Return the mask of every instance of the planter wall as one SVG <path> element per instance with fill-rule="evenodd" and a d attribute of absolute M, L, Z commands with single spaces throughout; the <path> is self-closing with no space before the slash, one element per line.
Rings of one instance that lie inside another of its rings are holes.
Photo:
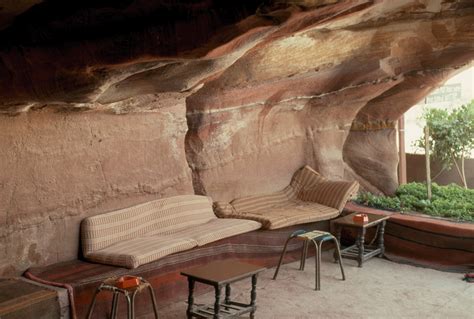
<path fill-rule="evenodd" d="M 349 202 L 346 206 L 346 211 L 356 211 L 387 215 L 391 216 L 387 223 L 385 230 L 385 237 L 386 257 L 390 260 L 418 265 L 448 271 L 468 271 L 474 269 L 474 223 L 457 223 L 446 220 L 427 217 L 402 214 L 397 212 L 392 212 L 380 210 L 358 205 Z"/>

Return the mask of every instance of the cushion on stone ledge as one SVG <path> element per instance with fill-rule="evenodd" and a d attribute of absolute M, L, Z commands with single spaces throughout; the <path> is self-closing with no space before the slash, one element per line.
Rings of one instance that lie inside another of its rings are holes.
<path fill-rule="evenodd" d="M 147 236 L 130 239 L 114 244 L 102 249 L 89 253 L 85 257 L 89 260 L 95 262 L 129 268 L 135 268 L 139 266 L 150 262 L 171 254 L 196 247 L 198 245 L 196 241 L 188 237 L 186 238 L 175 236 L 163 236 Z"/>
<path fill-rule="evenodd" d="M 204 223 L 212 219 L 216 219 L 211 206 L 212 201 L 209 197 L 194 195 L 181 195 L 156 200 L 84 219 L 81 225 L 81 242 L 84 255 L 87 256 L 91 253 L 130 239 L 154 235 L 168 235 L 178 231 L 184 228 L 190 227 Z"/>
<path fill-rule="evenodd" d="M 299 199 L 306 201 L 310 201 L 319 203 L 336 209 L 341 211 L 346 203 L 350 198 L 353 194 L 357 193 L 359 186 L 358 182 L 354 181 L 353 182 L 341 181 L 325 181 L 319 183 L 308 189 L 302 190 L 299 195 Z"/>
<path fill-rule="evenodd" d="M 313 222 L 330 219 L 339 216 L 339 211 L 331 207 L 312 202 L 296 201 L 292 201 L 278 207 L 272 207 L 272 208 L 259 211 L 254 211 L 250 213 L 244 212 L 240 212 L 232 216 L 232 218 L 238 218 L 254 220 L 261 223 L 263 229 L 276 229 L 298 224 Z"/>
<path fill-rule="evenodd" d="M 235 219 L 214 219 L 204 224 L 195 226 L 191 228 L 175 234 L 173 236 L 179 236 L 182 234 L 189 238 L 191 238 L 197 242 L 199 246 L 200 246 L 225 238 L 237 235 L 259 229 L 262 226 L 259 222 L 251 220 Z"/>
<path fill-rule="evenodd" d="M 214 210 L 216 215 L 222 218 L 228 218 L 247 219 L 257 221 L 261 223 L 263 229 L 275 229 L 293 225 L 330 219 L 338 216 L 350 196 L 358 190 L 358 182 L 334 181 L 329 181 L 310 167 L 306 165 L 295 172 L 289 186 L 284 189 L 275 193 L 251 196 L 235 199 L 229 203 L 217 202 L 214 203 Z"/>

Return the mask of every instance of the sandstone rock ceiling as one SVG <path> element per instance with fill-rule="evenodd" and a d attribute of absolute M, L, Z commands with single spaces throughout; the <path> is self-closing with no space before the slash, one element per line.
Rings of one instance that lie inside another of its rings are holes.
<path fill-rule="evenodd" d="M 394 122 L 412 105 L 474 59 L 474 0 L 337 1 L 333 0 L 230 1 L 226 0 L 149 1 L 145 0 L 59 1 L 6 1 L 0 11 L 0 112 L 8 115 L 43 109 L 66 111 L 79 110 L 117 113 L 150 112 L 174 101 L 185 99 L 188 128 L 185 145 L 187 161 L 193 172 L 194 188 L 197 193 L 212 193 L 212 185 L 219 178 L 218 167 L 232 161 L 236 169 L 246 166 L 235 162 L 256 150 L 277 147 L 289 139 L 298 140 L 299 145 L 317 168 L 328 176 L 359 179 L 366 189 L 391 193 L 396 187 L 396 157 Z"/>

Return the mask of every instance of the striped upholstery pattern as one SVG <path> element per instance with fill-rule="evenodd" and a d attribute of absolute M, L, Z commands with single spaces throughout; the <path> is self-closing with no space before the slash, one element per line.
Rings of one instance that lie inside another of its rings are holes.
<path fill-rule="evenodd" d="M 86 258 L 89 252 L 96 251 L 122 241 L 146 235 L 166 235 L 178 231 L 183 228 L 207 222 L 211 219 L 216 218 L 212 210 L 210 198 L 204 196 L 190 195 L 183 195 L 155 200 L 131 207 L 87 218 L 82 223 L 81 233 L 83 248 L 83 252 Z"/>
<path fill-rule="evenodd" d="M 255 211 L 251 213 L 240 213 L 231 217 L 234 218 L 239 218 L 255 220 L 262 224 L 262 229 L 277 229 L 289 226 L 330 219 L 338 216 L 340 212 L 333 208 L 318 204 L 318 203 L 299 201 L 290 201 L 285 205 L 260 211 Z"/>
<path fill-rule="evenodd" d="M 261 223 L 252 220 L 234 219 L 223 219 L 215 218 L 204 224 L 198 225 L 186 230 L 182 231 L 183 236 L 187 236 L 197 242 L 197 245 L 200 246 L 225 238 L 237 235 L 261 228 Z M 178 237 L 181 233 L 176 233 Z"/>
<path fill-rule="evenodd" d="M 237 212 L 246 212 L 250 213 L 258 211 L 262 211 L 267 210 L 271 208 L 284 206 L 295 196 L 292 186 L 288 186 L 282 191 L 271 194 L 252 196 L 234 200 L 230 203 Z"/>
<path fill-rule="evenodd" d="M 247 219 L 257 221 L 261 223 L 263 229 L 275 229 L 293 225 L 330 219 L 338 216 L 350 195 L 357 191 L 358 187 L 358 182 L 341 182 L 329 181 L 318 173 L 308 166 L 304 166 L 295 173 L 289 185 L 283 190 L 275 193 L 262 195 L 252 196 L 236 199 L 228 203 L 218 202 L 214 203 L 214 210 L 219 217 L 226 218 L 232 218 Z"/>
<path fill-rule="evenodd" d="M 96 216 L 86 218 L 81 224 L 81 239 L 84 256 L 91 261 L 131 268 L 153 261 L 164 256 L 227 237 L 258 229 L 262 226 L 254 221 L 230 220 L 220 222 L 213 212 L 210 198 L 196 195 L 181 195 L 157 200 Z"/>
<path fill-rule="evenodd" d="M 87 259 L 94 262 L 119 266 L 129 268 L 135 268 L 143 264 L 151 262 L 167 255 L 189 249 L 197 246 L 197 242 L 189 238 L 181 238 L 173 236 L 145 236 L 122 241 L 97 251 L 88 254 Z"/>
<path fill-rule="evenodd" d="M 325 181 L 317 184 L 311 188 L 301 191 L 300 195 L 300 199 L 304 201 L 311 201 L 319 203 L 336 209 L 339 211 L 341 211 L 349 198 L 353 195 L 357 193 L 359 186 L 358 182 L 334 181 Z"/>

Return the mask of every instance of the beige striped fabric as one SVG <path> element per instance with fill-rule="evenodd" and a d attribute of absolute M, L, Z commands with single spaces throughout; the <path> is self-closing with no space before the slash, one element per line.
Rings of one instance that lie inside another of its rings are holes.
<path fill-rule="evenodd" d="M 228 203 L 218 202 L 214 203 L 214 210 L 219 217 L 228 218 L 248 219 L 260 222 L 263 229 L 273 229 L 285 227 L 292 225 L 330 219 L 338 216 L 350 195 L 357 191 L 358 187 L 358 182 L 337 182 L 329 181 L 307 165 L 297 171 L 294 175 L 289 185 L 283 190 L 275 193 L 262 195 L 252 196 L 236 199 Z"/>
<path fill-rule="evenodd" d="M 217 218 L 207 222 L 207 223 L 195 226 L 190 229 L 184 230 L 173 235 L 179 236 L 181 234 L 196 241 L 199 247 L 200 246 L 225 238 L 256 230 L 261 228 L 261 223 L 252 220 L 234 219 L 223 219 Z"/>
<path fill-rule="evenodd" d="M 301 192 L 306 189 L 314 187 L 318 184 L 327 180 L 326 178 L 321 175 L 309 166 L 305 164 L 305 166 L 299 169 L 294 175 L 290 184 L 293 188 L 295 192 L 295 198 L 300 198 Z"/>
<path fill-rule="evenodd" d="M 90 252 L 96 251 L 122 241 L 146 235 L 153 235 L 170 234 L 178 231 L 184 228 L 204 223 L 212 219 L 216 218 L 212 210 L 211 199 L 205 196 L 191 195 L 183 195 L 160 199 L 135 206 L 104 214 L 87 218 L 82 222 L 81 235 L 83 254 L 87 257 Z"/>
<path fill-rule="evenodd" d="M 280 207 L 286 205 L 295 195 L 294 191 L 292 186 L 287 186 L 284 190 L 275 193 L 262 195 L 252 196 L 234 200 L 230 203 L 237 212 L 246 212 L 251 213 L 257 211 L 261 211 L 269 209 L 275 207 Z"/>
<path fill-rule="evenodd" d="M 339 216 L 339 210 L 319 204 L 318 203 L 299 201 L 290 201 L 285 205 L 259 211 L 254 211 L 250 213 L 242 212 L 232 215 L 232 218 L 250 219 L 261 223 L 263 229 L 276 229 L 294 225 L 330 219 Z"/>
<path fill-rule="evenodd" d="M 341 181 L 325 181 L 327 182 L 322 182 L 315 185 L 311 188 L 304 190 L 300 193 L 300 199 L 304 201 L 311 201 L 319 203 L 327 206 L 332 207 L 340 211 L 342 210 L 348 199 L 358 191 L 359 185 L 356 181 L 351 182 Z"/>
<path fill-rule="evenodd" d="M 214 241 L 254 230 L 260 228 L 261 224 L 255 221 L 234 219 L 221 220 L 216 217 L 212 209 L 210 198 L 196 195 L 185 195 L 161 199 L 97 216 L 86 218 L 81 225 L 81 236 L 84 256 L 91 261 L 130 268 L 134 268 L 173 253 L 185 250 Z"/>
<path fill-rule="evenodd" d="M 182 238 L 174 236 L 145 236 L 122 241 L 107 247 L 100 250 L 88 253 L 87 259 L 94 262 L 130 268 L 135 268 L 139 266 L 153 261 L 168 255 L 174 253 L 193 248 L 197 246 L 197 241 L 187 238 Z"/>

